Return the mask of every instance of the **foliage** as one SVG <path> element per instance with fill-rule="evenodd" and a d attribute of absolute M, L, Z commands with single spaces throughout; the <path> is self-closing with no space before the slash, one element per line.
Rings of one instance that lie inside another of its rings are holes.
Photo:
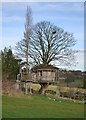
<path fill-rule="evenodd" d="M 84 87 L 86 90 L 86 70 L 84 73 Z"/>
<path fill-rule="evenodd" d="M 16 60 L 11 49 L 12 48 L 5 48 L 3 52 L 2 50 L 2 79 L 16 79 L 16 75 L 18 74 L 19 69 L 18 60 Z"/>
<path fill-rule="evenodd" d="M 57 93 L 53 90 L 46 90 L 45 92 L 50 94 L 55 95 Z"/>

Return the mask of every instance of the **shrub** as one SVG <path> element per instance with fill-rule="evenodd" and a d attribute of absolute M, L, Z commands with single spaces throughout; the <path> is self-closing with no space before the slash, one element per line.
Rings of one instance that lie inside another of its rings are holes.
<path fill-rule="evenodd" d="M 57 93 L 53 90 L 46 90 L 45 93 L 48 93 L 54 95 Z"/>

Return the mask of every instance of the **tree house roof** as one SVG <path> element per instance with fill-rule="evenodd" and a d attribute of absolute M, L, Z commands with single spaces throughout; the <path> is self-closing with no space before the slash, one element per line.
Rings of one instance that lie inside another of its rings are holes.
<path fill-rule="evenodd" d="M 54 66 L 49 64 L 50 65 L 46 64 L 42 64 L 34 66 L 31 70 L 33 71 L 36 70 L 45 70 L 50 69 L 51 70 L 55 70 L 56 68 L 56 70 L 60 69 Z"/>

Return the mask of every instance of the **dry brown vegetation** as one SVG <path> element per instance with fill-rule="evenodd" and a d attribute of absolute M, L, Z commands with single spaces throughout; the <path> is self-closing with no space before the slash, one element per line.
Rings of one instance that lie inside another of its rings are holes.
<path fill-rule="evenodd" d="M 17 89 L 16 88 L 16 83 L 13 81 L 7 80 L 3 80 L 2 85 L 2 94 L 12 96 L 20 96 L 24 94 L 21 90 Z"/>

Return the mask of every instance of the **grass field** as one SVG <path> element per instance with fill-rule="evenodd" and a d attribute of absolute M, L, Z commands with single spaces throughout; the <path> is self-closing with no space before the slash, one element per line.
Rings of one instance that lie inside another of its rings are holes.
<path fill-rule="evenodd" d="M 54 101 L 54 100 L 52 97 L 51 99 L 47 96 L 31 95 L 27 95 L 29 96 L 15 97 L 3 96 L 2 109 L 2 114 L 3 118 L 83 118 L 84 116 L 84 106 L 85 105 L 76 103 L 66 100 L 58 100 L 58 99 Z"/>

